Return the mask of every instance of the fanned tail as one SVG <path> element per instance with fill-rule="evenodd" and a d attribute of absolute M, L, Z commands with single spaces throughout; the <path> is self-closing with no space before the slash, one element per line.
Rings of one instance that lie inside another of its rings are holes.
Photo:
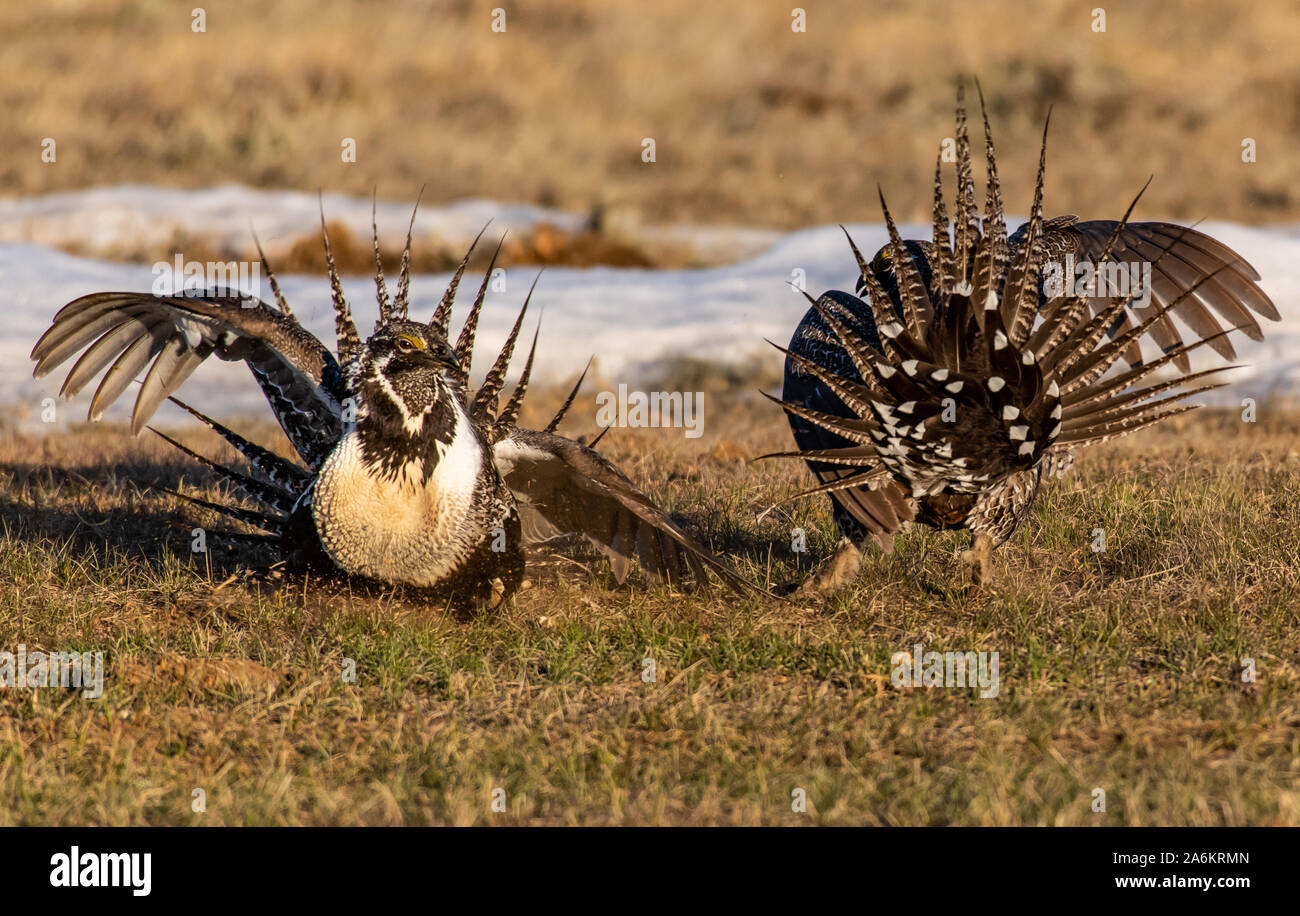
<path fill-rule="evenodd" d="M 1195 407 L 1187 399 L 1221 386 L 1220 375 L 1232 365 L 1191 373 L 1187 356 L 1203 345 L 1218 349 L 1232 328 L 1166 347 L 1162 357 L 1117 374 L 1109 370 L 1184 303 L 1194 306 L 1196 291 L 1236 268 L 1226 260 L 1203 271 L 1175 297 L 1125 323 L 1140 291 L 1134 288 L 1100 308 L 1072 289 L 1040 309 L 1040 282 L 1048 250 L 1043 237 L 1056 223 L 1042 218 L 1049 114 L 1044 124 L 1031 215 L 1014 248 L 1006 226 L 992 134 L 982 90 L 980 104 L 985 137 L 987 184 L 982 218 L 977 208 L 963 94 L 959 86 L 957 113 L 957 186 L 951 247 L 940 160 L 935 173 L 932 243 L 904 242 L 881 194 L 881 209 L 890 239 L 876 261 L 868 263 L 850 237 L 849 243 L 861 275 L 858 300 L 839 292 L 815 299 L 787 351 L 785 397 L 777 400 L 790 417 L 800 448 L 763 457 L 800 457 L 809 462 L 823 482 L 802 495 L 825 493 L 879 539 L 895 527 L 846 502 L 870 490 L 881 500 L 895 483 L 915 501 L 941 494 L 981 496 L 1019 473 L 1068 466 L 1070 450 L 1136 431 Z M 1098 263 L 1112 262 L 1140 191 L 1101 249 Z M 1155 264 L 1173 255 L 1187 229 L 1150 244 Z M 1177 366 L 1173 379 L 1156 374 Z"/>

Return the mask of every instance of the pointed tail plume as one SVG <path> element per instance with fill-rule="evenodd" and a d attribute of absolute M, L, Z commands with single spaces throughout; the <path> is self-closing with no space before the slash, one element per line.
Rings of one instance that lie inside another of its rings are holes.
<path fill-rule="evenodd" d="M 346 364 L 356 357 L 360 350 L 360 342 L 357 330 L 338 275 L 325 222 L 322 199 L 320 203 L 320 217 L 323 243 L 330 283 L 332 300 L 335 316 L 335 324 L 338 350 L 340 362 Z"/>
<path fill-rule="evenodd" d="M 424 192 L 424 186 L 422 186 L 413 209 L 409 224 L 400 266 L 399 284 L 392 308 L 392 315 L 395 320 L 407 320 L 410 277 L 410 270 L 413 229 L 420 201 Z"/>

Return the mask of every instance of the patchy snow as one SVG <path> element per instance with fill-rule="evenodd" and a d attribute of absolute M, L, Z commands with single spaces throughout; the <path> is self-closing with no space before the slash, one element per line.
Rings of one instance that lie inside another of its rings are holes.
<path fill-rule="evenodd" d="M 598 356 L 600 375 L 610 382 L 638 383 L 668 358 L 695 357 L 724 363 L 778 366 L 782 357 L 762 340 L 785 344 L 807 305 L 790 284 L 801 270 L 809 292 L 852 287 L 857 269 L 839 227 L 825 226 L 784 234 L 748 229 L 732 240 L 727 229 L 689 228 L 705 244 L 755 247 L 769 239 L 767 250 L 729 266 L 691 271 L 612 268 L 547 268 L 538 284 L 526 328 L 542 320 L 535 378 L 557 382 L 574 378 L 590 355 Z M 0 336 L 0 420 L 32 423 L 40 416 L 42 399 L 56 395 L 71 361 L 42 380 L 32 380 L 28 353 L 59 307 L 80 295 L 103 290 L 149 290 L 154 279 L 149 267 L 83 259 L 44 247 L 74 238 L 102 245 L 117 233 L 158 231 L 163 239 L 171 238 L 169 225 L 244 240 L 251 218 L 265 237 L 313 232 L 318 220 L 315 197 L 296 193 L 271 193 L 228 187 L 196 192 L 117 188 L 0 202 L 0 239 L 22 239 L 0 243 L 0 292 L 6 317 Z M 1262 284 L 1284 316 L 1280 324 L 1265 323 L 1266 342 L 1234 338 L 1243 368 L 1217 399 L 1222 402 L 1300 394 L 1300 227 L 1258 228 L 1211 222 L 1199 227 L 1243 255 L 1263 276 Z M 472 237 L 490 216 L 500 228 L 544 219 L 566 226 L 579 218 L 532 208 L 473 201 L 445 207 L 422 207 L 419 229 L 453 238 Z M 182 396 L 221 416 L 262 413 L 261 393 L 244 367 L 211 359 L 184 386 Z M 535 268 L 512 268 L 505 273 L 506 290 L 489 292 L 475 357 L 480 373 L 493 358 L 537 272 Z M 334 340 L 328 286 L 324 276 L 280 276 L 287 297 L 306 327 L 325 341 Z M 343 280 L 363 335 L 375 317 L 374 289 L 369 277 L 348 277 Z M 411 316 L 427 318 L 444 289 L 448 274 L 414 276 Z M 326 195 L 327 217 L 360 221 L 358 231 L 369 231 L 370 200 Z M 404 234 L 410 208 L 404 204 L 382 204 L 380 233 Z M 869 254 L 887 240 L 881 225 L 849 226 L 860 248 Z M 94 385 L 60 410 L 60 421 L 83 418 Z M 480 278 L 466 275 L 454 324 L 462 318 Z M 903 226 L 904 236 L 929 238 L 928 226 Z M 129 393 L 108 416 L 121 419 L 128 412 Z"/>
<path fill-rule="evenodd" d="M 371 236 L 371 199 L 330 193 L 321 196 L 294 191 L 264 191 L 233 184 L 198 190 L 168 189 L 137 185 L 123 185 L 25 198 L 0 198 L 0 242 L 19 241 L 105 252 L 126 242 L 149 249 L 166 245 L 178 236 L 203 238 L 218 249 L 245 250 L 251 240 L 250 227 L 255 228 L 270 254 L 282 243 L 319 232 L 321 206 L 328 221 L 344 223 L 361 239 Z M 544 222 L 572 232 L 582 228 L 584 216 L 527 205 L 504 205 L 489 200 L 471 199 L 439 207 L 420 207 L 413 234 L 467 243 L 492 219 L 494 229 L 519 233 Z M 382 238 L 394 246 L 404 239 L 414 202 L 377 201 L 374 216 Z"/>

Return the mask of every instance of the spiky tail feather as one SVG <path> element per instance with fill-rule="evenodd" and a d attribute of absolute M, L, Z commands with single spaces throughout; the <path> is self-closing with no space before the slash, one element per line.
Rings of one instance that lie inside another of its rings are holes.
<path fill-rule="evenodd" d="M 296 493 L 301 492 L 313 477 L 308 470 L 248 440 L 179 399 L 171 396 L 170 401 L 183 409 L 221 436 L 245 458 L 258 474 L 280 489 Z"/>
<path fill-rule="evenodd" d="M 503 233 L 485 271 L 484 276 L 457 340 L 454 351 L 463 373 L 466 384 L 468 384 L 475 336 L 480 315 L 497 260 L 503 246 L 506 235 Z M 447 323 L 450 318 L 450 310 L 448 310 Z"/>
<path fill-rule="evenodd" d="M 410 272 L 413 230 L 419 204 L 425 189 L 423 185 L 415 202 L 409 223 L 399 270 L 399 283 L 397 292 L 394 296 L 391 313 L 392 317 L 399 320 L 407 319 L 410 282 Z"/>
<path fill-rule="evenodd" d="M 296 499 L 293 493 L 270 484 L 259 481 L 232 468 L 226 467 L 197 453 L 193 450 L 152 426 L 148 426 L 149 430 L 177 449 L 220 475 L 223 479 L 243 492 L 247 498 L 270 507 L 282 514 L 287 515 L 291 510 Z"/>
<path fill-rule="evenodd" d="M 361 344 L 352 314 L 343 289 L 333 256 L 325 220 L 322 198 L 320 202 L 320 216 L 322 239 L 331 291 L 331 298 L 334 311 L 337 346 L 340 363 L 346 364 L 352 361 L 360 351 Z"/>
<path fill-rule="evenodd" d="M 1193 385 L 1231 367 L 1183 374 L 1175 380 L 1151 383 L 1149 376 L 1173 361 L 1183 367 L 1190 351 L 1220 339 L 1227 331 L 1170 348 L 1161 359 L 1106 380 L 1102 376 L 1157 323 L 1220 271 L 1212 271 L 1173 301 L 1105 343 L 1100 343 L 1135 300 L 1123 296 L 1094 316 L 1083 298 L 1064 297 L 1045 311 L 1043 327 L 1030 334 L 1037 308 L 1046 136 L 1045 125 L 1032 211 L 1024 245 L 1011 258 L 987 114 L 983 114 L 989 180 L 982 231 L 977 217 L 965 116 L 959 93 L 956 227 L 950 253 L 941 175 L 936 175 L 933 269 L 928 289 L 881 196 L 882 212 L 889 232 L 888 255 L 897 280 L 897 298 L 887 295 L 873 269 L 848 239 L 862 276 L 863 312 L 873 318 L 881 340 L 875 347 L 852 329 L 854 315 L 831 298 L 809 301 L 861 377 L 857 380 L 778 346 L 790 362 L 822 383 L 849 409 L 850 416 L 830 415 L 790 401 L 779 401 L 788 412 L 855 444 L 844 448 L 804 449 L 779 455 L 860 469 L 807 492 L 832 492 L 853 487 L 859 476 L 874 482 L 906 465 L 915 497 L 972 477 L 976 486 L 1031 468 L 1048 457 L 1054 463 L 1068 449 L 1130 433 L 1192 408 L 1183 401 L 1220 383 Z M 936 422 L 938 405 L 954 395 L 983 420 L 965 431 L 1001 454 L 960 456 L 962 436 L 946 435 Z M 1107 242 L 1098 261 L 1113 261 L 1112 251 L 1142 193 L 1138 194 Z M 1157 263 L 1180 240 L 1175 236 L 1158 252 Z M 966 471 L 981 461 L 989 466 L 983 477 Z M 932 474 L 917 487 L 917 471 Z"/>
<path fill-rule="evenodd" d="M 228 504 L 218 503 L 187 495 L 171 488 L 156 485 L 154 488 L 201 507 L 217 512 L 235 520 L 273 535 L 282 535 L 286 520 L 265 513 Z"/>
<path fill-rule="evenodd" d="M 470 415 L 479 421 L 494 428 L 500 424 L 501 415 L 498 410 L 500 392 L 504 386 L 511 358 L 540 273 L 532 284 L 510 333 L 500 352 L 470 404 Z M 527 386 L 527 377 L 521 379 L 522 390 L 516 390 L 516 396 L 520 404 Z M 515 404 L 517 413 L 519 404 Z"/>
<path fill-rule="evenodd" d="M 550 433 L 555 431 L 564 418 L 574 402 L 587 373 L 591 367 L 594 357 L 591 357 L 568 394 L 565 400 L 547 425 L 544 431 Z"/>
<path fill-rule="evenodd" d="M 377 226 L 376 207 L 376 192 L 372 190 L 372 243 L 375 272 L 376 297 L 381 323 L 388 320 L 391 309 L 391 302 L 387 288 L 383 267 Z"/>
<path fill-rule="evenodd" d="M 522 372 L 504 408 L 500 407 L 500 395 L 505 383 L 511 360 L 540 272 L 528 292 L 513 327 L 496 359 L 468 405 L 471 416 L 488 427 L 495 439 L 517 420 L 530 380 L 538 338 L 536 332 Z M 504 234 L 493 254 L 454 348 L 454 352 L 464 380 L 468 384 L 472 365 L 473 347 L 479 319 L 494 267 L 504 242 Z M 449 332 L 451 314 L 459 284 L 475 247 L 487 229 L 486 224 L 475 238 L 454 273 L 429 324 L 430 329 L 446 338 Z"/>
<path fill-rule="evenodd" d="M 189 405 L 173 397 L 172 401 L 222 437 L 247 460 L 259 479 L 205 457 L 151 426 L 151 431 L 183 453 L 214 471 L 222 481 L 240 491 L 258 507 L 249 508 L 232 504 L 214 502 L 187 495 L 166 487 L 155 488 L 278 537 L 284 535 L 294 506 L 311 481 L 310 473 L 293 463 L 255 444 Z"/>

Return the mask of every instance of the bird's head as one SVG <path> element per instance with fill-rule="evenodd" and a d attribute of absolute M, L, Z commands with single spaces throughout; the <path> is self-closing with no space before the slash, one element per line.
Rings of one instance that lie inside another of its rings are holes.
<path fill-rule="evenodd" d="M 389 420 L 402 425 L 411 436 L 423 431 L 426 418 L 433 414 L 443 417 L 454 401 L 463 408 L 464 394 L 464 372 L 446 338 L 430 325 L 404 320 L 391 320 L 381 326 L 363 347 L 357 366 L 355 387 L 359 402 L 359 419 Z"/>

